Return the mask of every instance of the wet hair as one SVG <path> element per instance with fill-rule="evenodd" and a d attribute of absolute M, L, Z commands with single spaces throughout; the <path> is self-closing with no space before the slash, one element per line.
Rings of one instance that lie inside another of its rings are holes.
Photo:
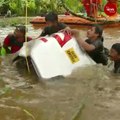
<path fill-rule="evenodd" d="M 46 14 L 45 19 L 45 21 L 56 22 L 58 21 L 58 15 L 57 14 L 53 12 L 48 12 L 50 13 Z"/>
<path fill-rule="evenodd" d="M 98 37 L 100 37 L 102 42 L 104 41 L 103 36 L 102 38 L 103 30 L 103 29 L 100 25 L 96 24 L 92 26 L 95 27 L 95 33 L 99 35 Z"/>
<path fill-rule="evenodd" d="M 116 43 L 114 44 L 113 44 L 111 48 L 115 50 L 119 55 L 120 53 L 120 43 Z"/>
<path fill-rule="evenodd" d="M 25 34 L 26 34 L 27 28 L 26 30 L 26 26 L 22 25 L 17 25 L 16 27 L 16 31 L 17 30 Z"/>

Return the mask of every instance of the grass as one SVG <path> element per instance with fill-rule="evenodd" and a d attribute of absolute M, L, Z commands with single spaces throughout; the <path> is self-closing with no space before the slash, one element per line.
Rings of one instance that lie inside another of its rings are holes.
<path fill-rule="evenodd" d="M 16 26 L 18 24 L 25 24 L 26 19 L 24 18 L 26 17 L 12 17 L 8 18 L 0 17 L 0 27 L 14 26 Z M 29 21 L 33 18 L 32 17 L 28 17 L 28 23 L 29 25 Z"/>

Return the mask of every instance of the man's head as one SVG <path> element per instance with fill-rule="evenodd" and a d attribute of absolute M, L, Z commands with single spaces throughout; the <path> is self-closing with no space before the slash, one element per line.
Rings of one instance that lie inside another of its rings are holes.
<path fill-rule="evenodd" d="M 116 43 L 112 45 L 110 52 L 110 59 L 114 61 L 120 61 L 120 43 Z"/>
<path fill-rule="evenodd" d="M 93 39 L 102 38 L 102 36 L 103 30 L 101 26 L 97 25 L 94 25 L 91 27 L 92 28 L 87 31 L 87 36 L 89 39 Z"/>
<path fill-rule="evenodd" d="M 45 17 L 46 24 L 49 26 L 52 26 L 58 22 L 58 15 L 57 14 L 53 12 L 49 12 Z"/>
<path fill-rule="evenodd" d="M 26 31 L 26 27 L 22 25 L 18 25 L 17 27 L 16 25 L 16 28 L 14 32 L 15 37 L 19 38 L 24 37 L 25 37 Z"/>

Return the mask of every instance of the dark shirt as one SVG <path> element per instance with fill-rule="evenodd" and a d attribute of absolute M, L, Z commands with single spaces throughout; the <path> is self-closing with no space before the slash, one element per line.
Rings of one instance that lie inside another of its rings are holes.
<path fill-rule="evenodd" d="M 43 36 L 50 35 L 59 31 L 65 28 L 66 27 L 67 27 L 65 24 L 61 23 L 57 23 L 57 26 L 49 26 L 45 27 L 43 31 L 40 36 Z"/>
<path fill-rule="evenodd" d="M 116 62 L 114 64 L 114 73 L 120 73 L 120 61 Z"/>
<path fill-rule="evenodd" d="M 107 57 L 107 56 L 104 51 L 104 48 L 102 39 L 98 39 L 94 41 L 92 41 L 89 39 L 88 39 L 85 41 L 89 44 L 91 44 L 95 46 L 95 49 L 93 51 L 87 52 L 92 59 L 97 63 L 102 63 L 103 65 L 107 65 L 108 58 Z"/>

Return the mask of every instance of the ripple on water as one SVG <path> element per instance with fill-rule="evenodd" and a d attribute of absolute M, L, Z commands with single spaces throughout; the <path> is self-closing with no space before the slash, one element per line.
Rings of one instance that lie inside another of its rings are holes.
<path fill-rule="evenodd" d="M 30 116 L 34 116 L 36 120 L 72 120 L 77 115 L 76 120 L 120 120 L 119 110 L 120 112 L 119 100 L 120 102 L 120 92 L 119 88 L 120 84 L 120 76 L 113 75 L 104 67 L 100 65 L 91 66 L 83 68 L 79 68 L 74 71 L 71 75 L 65 78 L 60 76 L 46 81 L 39 82 L 39 81 L 34 72 L 28 73 L 26 67 L 23 65 L 16 66 L 11 64 L 12 57 L 11 55 L 4 58 L 4 59 L 0 66 L 1 67 L 0 72 L 0 110 L 1 120 L 29 120 L 34 118 Z M 104 33 L 107 39 L 105 40 L 105 44 L 109 47 L 115 42 L 119 40 L 119 32 L 114 32 L 108 29 Z M 0 35 L 2 35 L 2 38 L 14 28 L 2 28 L 0 31 Z M 33 28 L 29 27 L 30 32 L 27 34 L 35 34 L 32 36 L 38 36 L 39 30 L 32 33 Z M 83 103 L 86 106 L 79 112 Z M 24 110 L 28 111 L 31 115 L 26 114 Z M 84 29 L 81 33 L 85 34 Z M 117 31 L 117 29 L 114 30 Z"/>

